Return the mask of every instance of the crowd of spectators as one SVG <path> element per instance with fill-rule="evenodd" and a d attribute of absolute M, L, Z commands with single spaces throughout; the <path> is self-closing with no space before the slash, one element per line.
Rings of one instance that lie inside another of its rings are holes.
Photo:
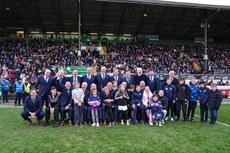
<path fill-rule="evenodd" d="M 126 70 L 131 70 L 131 72 L 135 72 L 137 67 L 142 67 L 144 72 L 148 72 L 150 69 L 154 70 L 156 74 L 166 73 L 172 69 L 178 74 L 195 74 L 203 72 L 202 47 L 178 46 L 148 44 L 143 42 L 129 43 L 107 43 L 101 44 L 107 48 L 107 55 L 102 55 L 98 50 L 81 50 L 81 57 L 77 51 L 77 40 L 73 41 L 64 40 L 60 41 L 37 39 L 33 39 L 28 42 L 22 39 L 23 40 L 5 40 L 0 42 L 0 75 L 14 81 L 15 78 L 30 78 L 30 82 L 35 82 L 37 77 L 47 68 L 51 70 L 53 75 L 62 68 L 73 65 L 76 66 L 95 66 L 98 70 L 102 64 L 107 67 L 108 72 L 112 72 L 114 69 L 118 69 L 122 73 Z M 208 69 L 210 73 L 216 68 L 223 69 L 223 73 L 229 73 L 230 69 L 230 53 L 229 49 L 219 48 L 209 48 L 209 65 Z"/>

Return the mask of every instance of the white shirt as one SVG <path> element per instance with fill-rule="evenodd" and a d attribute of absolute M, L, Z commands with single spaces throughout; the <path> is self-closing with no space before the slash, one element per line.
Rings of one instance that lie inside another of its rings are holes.
<path fill-rule="evenodd" d="M 72 90 L 72 95 L 74 102 L 74 103 L 78 104 L 77 103 L 85 101 L 84 100 L 84 95 L 85 97 L 84 92 L 81 88 L 79 88 L 77 89 Z"/>

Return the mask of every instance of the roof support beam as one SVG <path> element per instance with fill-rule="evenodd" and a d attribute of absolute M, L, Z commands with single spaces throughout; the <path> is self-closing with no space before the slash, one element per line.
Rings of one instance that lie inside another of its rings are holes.
<path fill-rule="evenodd" d="M 118 30 L 117 35 L 118 33 L 118 37 L 120 34 L 122 25 L 123 25 L 126 11 L 126 3 L 123 3 L 122 15 L 121 18 Z"/>

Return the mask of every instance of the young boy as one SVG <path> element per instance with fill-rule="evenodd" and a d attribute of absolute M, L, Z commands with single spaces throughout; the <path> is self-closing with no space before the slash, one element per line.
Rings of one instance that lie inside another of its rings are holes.
<path fill-rule="evenodd" d="M 75 88 L 76 89 L 72 90 L 72 98 L 74 102 L 74 119 L 75 125 L 76 127 L 80 125 L 82 125 L 83 121 L 83 111 L 84 105 L 83 107 L 84 97 L 84 92 L 80 87 L 80 83 L 78 82 L 74 82 L 73 85 Z"/>
<path fill-rule="evenodd" d="M 191 121 L 194 121 L 194 115 L 197 104 L 199 101 L 199 86 L 195 83 L 197 83 L 197 81 L 195 77 L 192 77 L 190 81 L 192 82 L 189 85 L 189 105 L 187 115 L 187 120 L 189 120 L 190 114 L 191 111 Z"/>
<path fill-rule="evenodd" d="M 199 98 L 200 104 L 200 121 L 203 122 L 205 121 L 206 123 L 208 119 L 208 100 L 210 89 L 205 86 L 205 82 L 203 81 L 201 81 L 200 84 Z M 204 118 L 205 115 L 205 120 Z"/>
<path fill-rule="evenodd" d="M 153 122 L 156 122 L 156 125 L 162 126 L 162 122 L 161 122 L 163 115 L 162 109 L 162 105 L 160 101 L 158 101 L 158 97 L 157 94 L 153 94 L 151 104 L 150 103 L 152 114 L 152 118 Z"/>
<path fill-rule="evenodd" d="M 163 90 L 165 94 L 165 95 L 168 99 L 168 106 L 167 115 L 166 115 L 168 119 L 169 113 L 170 107 L 171 109 L 171 121 L 174 121 L 174 118 L 173 117 L 177 115 L 175 114 L 174 113 L 174 104 L 176 101 L 175 102 L 176 98 L 176 87 L 170 83 L 172 83 L 172 81 L 170 77 L 168 79 L 167 77 L 166 83 L 168 83 L 164 86 Z"/>
<path fill-rule="evenodd" d="M 133 119 L 132 119 L 134 126 L 136 123 L 137 117 L 137 113 L 138 107 L 139 107 L 141 111 L 146 111 L 142 108 L 141 107 L 142 99 L 142 95 L 141 88 L 138 84 L 136 87 L 136 91 L 134 91 L 132 95 L 131 100 L 133 111 Z M 141 118 L 142 122 L 144 122 L 144 118 L 143 117 Z M 144 114 L 144 112 L 141 113 Z"/>
<path fill-rule="evenodd" d="M 189 88 L 187 84 L 185 84 L 185 79 L 182 77 L 179 78 L 179 83 L 176 88 L 177 89 L 176 104 L 177 116 L 177 120 L 175 121 L 179 121 L 180 117 L 181 106 L 182 106 L 182 110 L 183 114 L 184 122 L 187 122 L 186 115 L 187 105 L 189 97 Z"/>
<path fill-rule="evenodd" d="M 220 92 L 217 88 L 217 84 L 213 83 L 211 84 L 211 88 L 209 96 L 208 105 L 210 112 L 210 120 L 209 124 L 215 125 L 216 124 L 217 116 L 217 111 L 219 110 L 222 100 L 222 96 Z"/>

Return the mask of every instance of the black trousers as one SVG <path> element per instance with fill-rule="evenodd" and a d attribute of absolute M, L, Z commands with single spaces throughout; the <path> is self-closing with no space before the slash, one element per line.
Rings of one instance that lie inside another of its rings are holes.
<path fill-rule="evenodd" d="M 177 100 L 176 103 L 177 116 L 177 120 L 181 119 L 180 118 L 181 106 L 182 108 L 182 109 L 184 121 L 186 121 L 186 115 L 187 107 L 187 103 L 183 100 Z"/>
<path fill-rule="evenodd" d="M 18 105 L 16 104 L 21 105 L 22 93 L 16 92 L 15 103 L 15 105 Z"/>
<path fill-rule="evenodd" d="M 195 111 L 197 104 L 198 103 L 190 101 L 189 104 L 187 115 L 187 119 L 189 119 L 190 115 L 190 111 L 191 113 L 191 119 L 195 119 L 194 118 Z"/>
<path fill-rule="evenodd" d="M 205 104 L 200 103 L 200 121 L 207 121 L 208 119 L 208 106 L 209 105 Z"/>
<path fill-rule="evenodd" d="M 59 122 L 59 106 L 54 106 L 54 121 L 55 123 Z M 50 118 L 50 113 L 51 115 L 50 111 L 50 107 L 46 107 L 45 114 L 45 118 L 46 122 L 49 122 Z"/>
<path fill-rule="evenodd" d="M 23 93 L 23 105 L 25 102 L 25 98 L 31 94 L 29 93 Z"/>
<path fill-rule="evenodd" d="M 126 122 L 128 118 L 128 110 L 124 111 L 119 111 L 120 117 L 120 119 L 125 121 Z"/>
<path fill-rule="evenodd" d="M 114 117 L 113 111 L 114 110 L 110 107 L 106 107 L 106 118 L 109 123 L 112 122 L 114 122 L 114 118 L 113 115 Z"/>
<path fill-rule="evenodd" d="M 48 95 L 45 94 L 44 96 L 41 96 L 42 100 L 42 108 L 44 106 L 44 102 L 47 109 L 48 106 L 49 108 L 48 103 L 48 98 L 47 100 L 48 96 Z"/>

